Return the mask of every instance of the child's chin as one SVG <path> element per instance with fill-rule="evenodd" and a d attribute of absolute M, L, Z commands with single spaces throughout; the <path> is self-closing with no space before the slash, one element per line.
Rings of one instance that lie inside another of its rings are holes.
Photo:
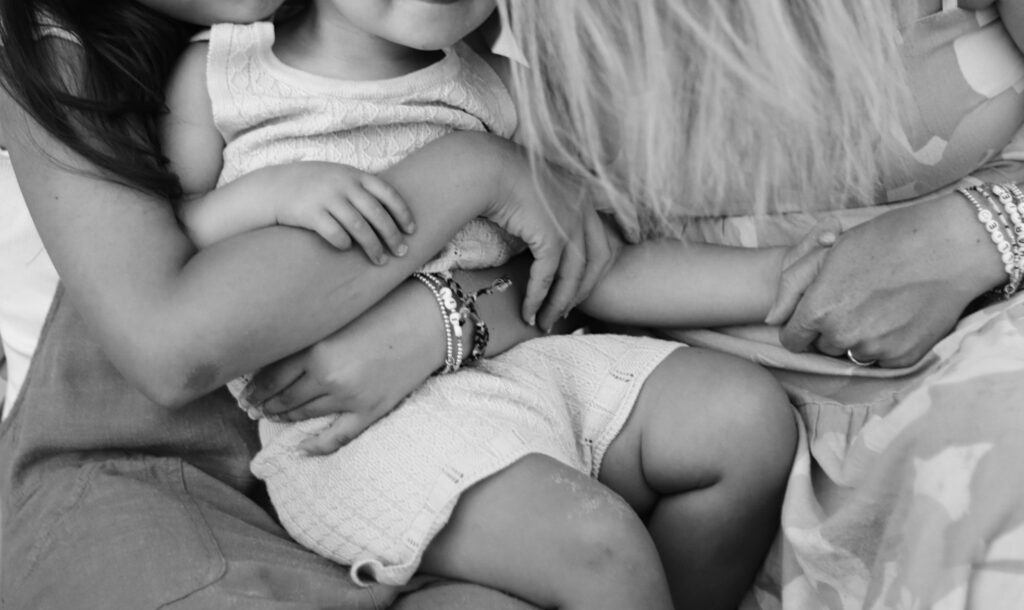
<path fill-rule="evenodd" d="M 406 43 L 407 47 L 422 51 L 439 51 L 452 46 L 459 40 L 454 40 L 446 39 L 442 40 L 428 39 L 419 39 L 421 40 L 410 41 Z"/>

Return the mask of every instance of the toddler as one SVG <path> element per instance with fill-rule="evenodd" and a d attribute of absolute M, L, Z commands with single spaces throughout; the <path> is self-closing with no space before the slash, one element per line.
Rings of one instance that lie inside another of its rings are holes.
<path fill-rule="evenodd" d="M 436 296 L 450 342 L 445 375 L 437 375 L 353 441 L 328 456 L 308 455 L 298 445 L 331 425 L 334 415 L 291 424 L 260 420 L 261 449 L 251 468 L 266 484 L 280 520 L 298 542 L 350 568 L 356 582 L 406 583 L 416 570 L 499 588 L 543 607 L 602 609 L 734 606 L 756 572 L 772 538 L 795 441 L 794 421 L 785 394 L 765 371 L 747 362 L 647 337 L 608 335 L 553 336 L 529 341 L 491 359 L 481 352 L 457 354 L 461 332 L 473 334 L 471 298 L 460 294 L 449 270 L 499 266 L 523 248 L 493 224 L 476 219 L 416 276 Z M 490 62 L 461 41 L 492 15 L 494 0 L 309 0 L 273 24 L 218 25 L 186 52 L 171 82 L 165 146 L 187 194 L 179 215 L 199 247 L 263 225 L 288 224 L 316 231 L 337 248 L 359 245 L 376 263 L 404 254 L 403 236 L 416 228 L 399 194 L 374 175 L 429 141 L 456 130 L 476 130 L 510 138 L 517 122 L 511 97 Z M 788 250 L 743 251 L 654 242 L 625 248 L 584 308 L 594 316 L 631 324 L 712 324 L 765 316 Z M 752 302 L 732 298 L 757 293 Z"/>

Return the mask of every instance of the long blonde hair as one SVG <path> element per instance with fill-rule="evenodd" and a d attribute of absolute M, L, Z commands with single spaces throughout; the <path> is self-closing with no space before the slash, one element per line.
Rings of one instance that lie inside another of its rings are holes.
<path fill-rule="evenodd" d="M 879 190 L 881 159 L 895 149 L 890 140 L 907 104 L 893 0 L 511 0 L 512 29 L 530 67 L 515 69 L 515 86 L 522 111 L 521 135 L 531 152 L 586 179 L 597 194 L 627 223 L 634 222 L 644 234 L 666 233 L 675 217 L 833 208 L 870 202 Z"/>

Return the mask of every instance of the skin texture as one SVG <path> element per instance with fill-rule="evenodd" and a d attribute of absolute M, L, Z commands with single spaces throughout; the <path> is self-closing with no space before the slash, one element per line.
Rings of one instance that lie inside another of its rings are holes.
<path fill-rule="evenodd" d="M 1006 282 L 1005 274 L 984 228 L 973 217 L 972 208 L 957 194 L 890 212 L 841 234 L 832 248 L 813 252 L 790 267 L 786 273 L 806 279 L 789 283 L 784 277 L 778 303 L 796 303 L 792 317 L 773 313 L 767 321 L 782 324 L 780 340 L 791 351 L 815 350 L 841 358 L 849 349 L 859 361 L 877 360 L 878 367 L 896 367 L 912 365 L 951 330 L 967 306 L 979 295 Z"/>

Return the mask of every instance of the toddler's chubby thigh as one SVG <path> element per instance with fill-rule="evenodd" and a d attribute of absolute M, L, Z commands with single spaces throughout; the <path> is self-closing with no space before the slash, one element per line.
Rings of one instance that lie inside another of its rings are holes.
<path fill-rule="evenodd" d="M 332 560 L 352 567 L 353 579 L 403 585 L 414 573 L 428 544 L 447 522 L 461 494 L 476 483 L 500 471 L 525 456 L 534 453 L 546 455 L 579 470 L 584 470 L 574 440 L 573 424 L 550 374 L 496 364 L 465 368 L 454 374 L 432 378 L 398 407 L 337 452 L 323 456 L 307 455 L 297 448 L 300 442 L 331 424 L 331 416 L 288 425 L 260 421 L 264 447 L 252 463 L 253 473 L 265 480 L 280 521 L 297 541 Z"/>

